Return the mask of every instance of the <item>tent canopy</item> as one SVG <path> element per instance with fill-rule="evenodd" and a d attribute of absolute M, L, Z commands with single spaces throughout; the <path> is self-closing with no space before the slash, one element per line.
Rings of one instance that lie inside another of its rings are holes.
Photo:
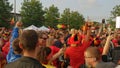
<path fill-rule="evenodd" d="M 38 28 L 36 26 L 32 25 L 28 27 L 23 29 L 24 30 L 38 30 Z"/>
<path fill-rule="evenodd" d="M 50 29 L 44 26 L 40 26 L 42 27 L 38 28 L 39 31 L 49 31 Z"/>

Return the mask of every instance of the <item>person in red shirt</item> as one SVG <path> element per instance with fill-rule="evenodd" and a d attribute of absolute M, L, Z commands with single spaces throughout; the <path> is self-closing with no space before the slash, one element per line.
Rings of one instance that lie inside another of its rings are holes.
<path fill-rule="evenodd" d="M 70 46 L 66 50 L 64 56 L 65 59 L 69 58 L 70 59 L 70 65 L 72 68 L 79 68 L 80 65 L 84 64 L 84 52 L 86 50 L 86 48 L 88 48 L 90 46 L 90 41 L 89 40 L 90 39 L 90 33 L 92 32 L 89 30 L 87 31 L 87 35 L 85 36 L 85 39 L 82 41 L 82 44 L 81 41 L 78 39 L 78 36 L 76 34 L 73 34 L 70 38 L 71 39 L 71 43 Z M 77 38 L 75 39 L 75 38 Z M 76 36 L 77 36 L 77 37 Z M 81 43 L 81 44 L 80 43 Z"/>
<path fill-rule="evenodd" d="M 47 58 L 47 59 L 51 59 L 53 56 L 54 55 L 59 52 L 60 48 L 58 48 L 58 47 L 54 45 L 55 39 L 53 38 L 48 38 L 46 41 L 46 46 L 50 48 L 51 49 L 51 53 L 50 54 Z M 52 61 L 53 65 L 57 67 L 58 67 L 58 61 L 57 63 L 58 58 L 56 58 L 56 59 Z"/>
<path fill-rule="evenodd" d="M 113 43 L 116 48 L 118 44 L 118 36 L 115 32 L 114 37 L 112 40 Z"/>
<path fill-rule="evenodd" d="M 6 44 L 2 47 L 2 51 L 5 55 L 5 57 L 6 57 L 9 51 L 10 45 L 10 41 L 6 42 Z"/>

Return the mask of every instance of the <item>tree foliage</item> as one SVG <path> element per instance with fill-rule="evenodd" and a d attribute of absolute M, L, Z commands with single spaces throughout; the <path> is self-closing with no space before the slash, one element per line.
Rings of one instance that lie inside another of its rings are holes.
<path fill-rule="evenodd" d="M 71 19 L 70 17 L 71 22 L 70 23 L 70 27 L 74 28 L 78 28 L 76 29 L 80 28 L 80 26 L 84 24 L 84 20 L 83 16 L 76 11 L 74 12 L 73 10 L 71 13 Z"/>
<path fill-rule="evenodd" d="M 66 8 L 61 15 L 61 17 L 60 21 L 62 24 L 66 24 L 69 25 L 70 23 L 70 17 L 71 13 L 69 8 Z"/>
<path fill-rule="evenodd" d="M 3 27 L 7 27 L 7 29 L 10 25 L 10 21 L 9 23 L 11 16 L 10 12 L 12 11 L 12 5 L 9 4 L 8 0 L 0 0 L 0 26 Z"/>
<path fill-rule="evenodd" d="M 44 11 L 42 9 L 42 3 L 41 5 L 40 1 L 36 0 L 30 0 L 32 1 L 24 0 L 24 3 L 22 4 L 21 11 L 22 21 L 25 27 L 26 26 L 34 25 L 37 26 L 42 26 L 44 22 L 44 17 L 43 14 L 44 16 Z"/>
<path fill-rule="evenodd" d="M 74 28 L 79 29 L 81 25 L 82 26 L 84 24 L 84 20 L 83 15 L 79 13 L 76 11 L 70 11 L 70 9 L 68 8 L 66 8 L 61 16 L 60 22 L 70 26 L 70 28 Z"/>
<path fill-rule="evenodd" d="M 120 5 L 116 5 L 111 12 L 113 18 L 117 18 L 115 17 L 120 16 Z"/>
<path fill-rule="evenodd" d="M 115 22 L 116 21 L 112 20 L 112 18 L 110 18 L 107 20 L 110 25 L 112 30 L 116 29 L 115 28 Z"/>
<path fill-rule="evenodd" d="M 58 11 L 60 10 L 58 8 L 53 5 L 48 8 L 45 8 L 45 13 L 46 11 L 45 18 L 45 25 L 48 26 L 54 27 L 55 26 L 58 24 L 59 17 L 60 13 Z"/>
<path fill-rule="evenodd" d="M 111 17 L 107 20 L 109 24 L 110 23 L 112 29 L 115 29 L 115 23 L 116 25 L 115 20 L 115 18 L 118 16 L 120 16 L 120 5 L 116 5 L 111 12 Z"/>

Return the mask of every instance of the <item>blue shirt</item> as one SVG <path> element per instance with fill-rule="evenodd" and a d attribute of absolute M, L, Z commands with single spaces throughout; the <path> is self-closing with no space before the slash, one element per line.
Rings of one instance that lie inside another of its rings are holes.
<path fill-rule="evenodd" d="M 10 49 L 8 54 L 6 58 L 7 58 L 7 62 L 9 63 L 14 61 L 22 57 L 20 56 L 22 55 L 16 54 L 15 55 L 13 48 L 12 47 L 12 43 L 14 39 L 18 38 L 19 34 L 19 28 L 15 27 L 14 28 L 12 32 L 12 36 L 10 40 Z"/>

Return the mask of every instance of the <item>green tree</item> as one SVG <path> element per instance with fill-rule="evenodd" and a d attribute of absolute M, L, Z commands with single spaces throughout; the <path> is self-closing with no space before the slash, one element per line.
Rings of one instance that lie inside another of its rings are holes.
<path fill-rule="evenodd" d="M 7 29 L 10 25 L 10 20 L 11 16 L 10 12 L 12 11 L 12 5 L 9 5 L 11 4 L 7 1 L 9 0 L 0 0 L 0 26 L 3 27 L 7 27 Z"/>
<path fill-rule="evenodd" d="M 120 16 L 120 5 L 116 5 L 111 12 L 113 18 L 117 18 L 115 17 Z"/>
<path fill-rule="evenodd" d="M 46 11 L 45 18 L 45 24 L 46 26 L 50 26 L 53 27 L 57 25 L 59 21 L 59 15 L 60 17 L 59 9 L 53 5 L 48 8 L 45 8 L 45 13 Z"/>
<path fill-rule="evenodd" d="M 71 13 L 69 8 L 66 8 L 61 15 L 60 22 L 60 23 L 68 25 L 70 24 L 70 15 Z"/>
<path fill-rule="evenodd" d="M 24 3 L 22 4 L 21 11 L 22 21 L 25 27 L 28 26 L 32 25 L 32 24 L 36 26 L 42 26 L 44 22 L 44 17 L 43 14 L 44 16 L 44 11 L 42 9 L 42 3 L 41 5 L 40 1 L 36 0 L 30 0 L 32 1 L 24 0 Z"/>
<path fill-rule="evenodd" d="M 120 16 L 120 5 L 116 5 L 111 12 L 111 17 L 106 21 L 109 23 L 110 23 L 112 29 L 115 29 L 115 23 L 116 25 L 115 20 L 115 18 L 118 16 Z"/>
<path fill-rule="evenodd" d="M 70 27 L 73 28 L 79 29 L 81 25 L 82 26 L 84 24 L 84 20 L 83 16 L 76 11 L 72 11 L 71 14 L 70 21 L 71 19 L 70 23 Z"/>
<path fill-rule="evenodd" d="M 79 13 L 76 11 L 70 11 L 70 9 L 68 8 L 66 8 L 61 16 L 60 22 L 70 26 L 70 28 L 74 28 L 79 29 L 81 25 L 82 26 L 84 24 L 84 20 L 83 15 Z"/>
<path fill-rule="evenodd" d="M 111 19 L 113 18 L 110 18 L 106 21 L 110 24 L 112 30 L 116 29 L 115 28 L 115 21 Z"/>

